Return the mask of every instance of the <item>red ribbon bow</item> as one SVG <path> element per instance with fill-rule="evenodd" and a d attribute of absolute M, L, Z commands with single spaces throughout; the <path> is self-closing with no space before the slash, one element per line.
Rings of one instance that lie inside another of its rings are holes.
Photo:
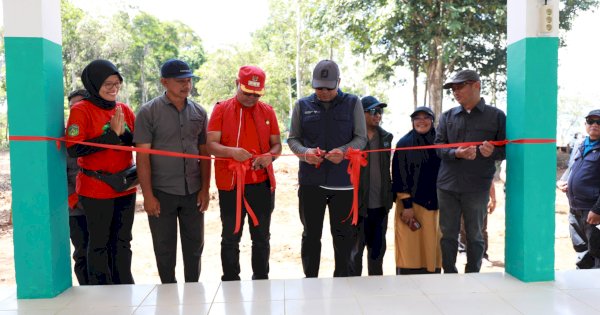
<path fill-rule="evenodd" d="M 236 205 L 236 219 L 235 228 L 233 233 L 236 234 L 239 232 L 241 224 L 241 216 L 242 212 L 241 210 L 242 198 L 243 200 L 246 211 L 253 222 L 254 226 L 258 226 L 259 222 L 254 212 L 244 196 L 245 182 L 245 175 L 247 171 L 251 168 L 251 160 L 249 159 L 243 162 L 241 162 L 231 159 L 228 165 L 228 169 L 234 172 L 234 177 L 236 180 L 236 198 L 237 196 Z"/>
<path fill-rule="evenodd" d="M 358 221 L 358 197 L 360 178 L 360 168 L 367 166 L 367 153 L 357 149 L 352 148 L 348 148 L 345 155 L 345 159 L 350 160 L 347 171 L 350 176 L 350 180 L 353 186 L 353 198 L 352 207 L 348 216 L 344 221 L 345 221 L 352 216 L 352 225 L 357 225 Z"/>

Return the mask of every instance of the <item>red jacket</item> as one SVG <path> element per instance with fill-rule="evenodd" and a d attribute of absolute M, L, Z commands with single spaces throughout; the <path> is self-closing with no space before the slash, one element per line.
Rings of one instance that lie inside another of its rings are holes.
<path fill-rule="evenodd" d="M 280 134 L 275 112 L 270 105 L 259 101 L 253 107 L 243 107 L 235 97 L 223 102 L 217 103 L 213 109 L 208 126 L 208 132 L 215 131 L 221 132 L 220 144 L 231 147 L 241 147 L 253 154 L 260 154 L 267 153 L 271 149 L 270 140 L 270 136 Z M 233 190 L 235 186 L 234 173 L 228 169 L 229 161 L 224 161 L 214 160 L 216 185 L 219 190 Z M 275 187 L 275 182 L 271 163 L 266 170 L 249 170 L 246 175 L 245 182 L 247 184 L 259 183 L 271 178 L 271 187 Z"/>
<path fill-rule="evenodd" d="M 67 140 L 86 141 L 100 136 L 110 128 L 110 122 L 111 118 L 115 113 L 116 107 L 110 110 L 101 109 L 85 99 L 74 105 L 71 109 L 67 125 Z M 124 170 L 133 164 L 132 152 L 110 149 L 107 149 L 84 156 L 78 158 L 78 165 L 82 168 L 90 170 L 114 173 Z M 76 186 L 76 191 L 79 195 L 99 199 L 106 199 L 115 198 L 137 192 L 135 188 L 129 190 L 124 192 L 117 192 L 108 185 L 96 178 L 85 175 L 81 172 L 77 175 Z M 125 104 L 121 103 L 116 104 L 121 107 L 125 117 L 125 121 L 132 134 L 134 131 L 134 126 L 135 116 L 131 109 Z M 75 144 L 73 143 L 67 143 L 67 148 Z"/>

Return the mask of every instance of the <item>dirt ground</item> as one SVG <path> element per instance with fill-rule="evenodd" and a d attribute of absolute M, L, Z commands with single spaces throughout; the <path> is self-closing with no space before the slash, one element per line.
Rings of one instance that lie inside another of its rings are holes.
<path fill-rule="evenodd" d="M 297 174 L 298 160 L 293 157 L 282 157 L 275 162 L 277 183 L 276 204 L 272 219 L 271 232 L 271 240 L 270 279 L 291 279 L 304 277 L 300 257 L 300 244 L 302 229 L 297 210 Z M 13 229 L 9 223 L 9 211 L 11 203 L 9 152 L 0 152 L 0 285 L 15 285 L 13 253 Z M 137 209 L 134 222 L 132 247 L 133 255 L 132 270 L 137 284 L 160 283 L 155 263 L 147 217 L 142 209 L 142 196 L 138 192 Z M 202 261 L 201 281 L 219 281 L 221 276 L 220 253 L 220 238 L 221 230 L 216 189 L 213 182 L 211 193 L 211 203 L 205 218 L 205 246 Z M 496 181 L 497 202 L 497 210 L 489 217 L 489 261 L 484 260 L 482 272 L 504 272 L 504 251 L 505 221 L 503 181 Z M 567 220 L 568 203 L 565 195 L 557 191 L 556 204 L 555 270 L 574 269 L 575 254 L 570 243 Z M 322 277 L 333 277 L 333 250 L 329 228 L 325 219 L 320 275 Z M 250 252 L 251 246 L 246 224 L 241 246 L 241 279 L 251 279 Z M 390 222 L 387 237 L 388 244 L 384 262 L 384 275 L 395 275 L 393 233 L 393 217 L 389 216 Z M 179 279 L 183 279 L 183 270 L 181 258 L 179 253 L 176 273 Z M 465 254 L 460 254 L 456 265 L 460 271 L 466 262 Z M 559 152 L 559 164 L 563 165 L 567 155 Z M 559 176 L 564 171 L 564 167 L 558 167 Z M 75 286 L 77 281 L 73 275 Z"/>

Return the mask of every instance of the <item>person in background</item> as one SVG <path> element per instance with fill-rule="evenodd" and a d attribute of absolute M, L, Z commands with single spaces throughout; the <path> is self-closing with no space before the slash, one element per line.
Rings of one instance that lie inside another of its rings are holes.
<path fill-rule="evenodd" d="M 201 258 L 204 246 L 204 213 L 209 205 L 210 160 L 172 157 L 137 152 L 136 157 L 137 167 L 144 200 L 144 208 L 147 213 L 159 275 L 162 283 L 177 283 L 175 272 L 177 249 L 177 232 L 179 224 L 184 270 L 184 282 L 198 282 L 201 270 Z M 136 118 L 136 131 L 133 137 L 137 147 L 198 155 L 208 156 L 206 144 L 207 113 L 201 106 L 189 99 L 194 76 L 188 64 L 178 59 L 170 59 L 161 66 L 161 84 L 165 90 L 164 94 L 153 99 L 141 107 Z"/>
<path fill-rule="evenodd" d="M 585 127 L 588 135 L 576 150 L 571 167 L 567 170 L 566 181 L 559 180 L 556 187 L 566 193 L 570 204 L 569 227 L 573 247 L 577 254 L 576 265 L 578 269 L 585 269 L 600 268 L 600 231 L 598 227 L 600 221 L 600 108 L 589 112 L 585 119 Z"/>
<path fill-rule="evenodd" d="M 85 285 L 89 284 L 87 268 L 87 248 L 89 236 L 87 226 L 87 221 L 83 209 L 76 191 L 76 178 L 80 168 L 77 164 L 77 158 L 67 156 L 67 169 L 68 191 L 69 217 L 70 238 L 74 249 L 72 256 L 74 263 L 74 272 L 80 285 Z M 69 109 L 75 104 L 89 95 L 85 89 L 80 89 L 71 92 L 68 96 Z"/>
<path fill-rule="evenodd" d="M 281 152 L 280 133 L 276 116 L 272 106 L 258 100 L 265 94 L 266 74 L 260 67 L 246 65 L 240 68 L 235 82 L 237 89 L 235 96 L 227 100 L 216 104 L 211 115 L 208 126 L 208 152 L 216 157 L 231 158 L 239 162 L 251 162 L 244 178 L 244 192 L 243 199 L 248 202 L 242 206 L 240 229 L 235 234 L 236 219 L 237 181 L 242 180 L 235 177 L 234 171 L 229 169 L 229 161 L 215 160 L 215 179 L 219 194 L 220 213 L 222 224 L 221 259 L 223 271 L 222 281 L 240 280 L 239 245 L 242 236 L 243 222 L 250 209 L 255 213 L 259 225 L 248 223 L 252 242 L 252 280 L 268 279 L 270 250 L 270 225 L 274 202 L 275 180 L 272 163 Z"/>
<path fill-rule="evenodd" d="M 66 146 L 70 157 L 78 157 L 78 164 L 81 170 L 77 176 L 76 191 L 86 216 L 89 238 L 87 255 L 89 284 L 97 285 L 110 284 L 133 284 L 134 280 L 131 271 L 131 245 L 136 193 L 136 187 L 128 187 L 119 192 L 105 180 L 132 168 L 133 164 L 132 152 L 105 148 L 68 142 Z M 91 62 L 82 70 L 81 79 L 89 96 L 72 107 L 68 118 L 66 139 L 70 140 L 121 146 L 132 146 L 135 115 L 125 103 L 117 102 L 117 98 L 123 79 L 116 66 L 109 61 L 99 59 Z"/>
<path fill-rule="evenodd" d="M 392 164 L 392 189 L 396 196 L 396 210 L 394 224 L 395 228 L 396 268 L 396 275 L 431 273 L 441 273 L 441 259 L 440 244 L 441 232 L 439 226 L 439 212 L 436 185 L 440 161 L 434 149 L 414 149 L 412 150 L 397 150 L 394 154 Z M 429 107 L 417 107 L 411 115 L 413 129 L 398 141 L 396 148 L 432 145 L 435 138 L 435 130 L 433 126 L 435 115 Z"/>
<path fill-rule="evenodd" d="M 390 169 L 391 149 L 393 135 L 380 127 L 384 109 L 388 104 L 382 103 L 373 96 L 366 96 L 361 99 L 366 123 L 368 143 L 364 150 L 376 150 L 387 149 L 387 151 L 369 152 L 367 157 L 368 163 L 366 167 L 361 168 L 360 192 L 361 196 L 357 243 L 352 252 L 352 256 L 354 263 L 354 275 L 359 277 L 362 273 L 362 265 L 364 248 L 367 247 L 367 263 L 369 275 L 383 275 L 383 260 L 386 249 L 386 234 L 388 222 L 388 213 L 393 204 L 394 195 L 392 194 Z"/>
<path fill-rule="evenodd" d="M 348 148 L 363 149 L 367 142 L 366 126 L 363 108 L 359 98 L 355 95 L 342 92 L 339 88 L 340 76 L 338 65 L 332 60 L 321 60 L 313 70 L 312 86 L 315 91 L 312 95 L 299 99 L 293 109 L 288 143 L 292 151 L 300 157 L 298 179 L 299 214 L 303 227 L 301 251 L 302 264 L 306 277 L 318 277 L 321 255 L 321 240 L 325 210 L 329 208 L 329 217 L 335 257 L 334 277 L 343 277 L 352 276 L 354 272 L 352 257 L 352 250 L 356 244 L 357 227 L 352 224 L 352 220 L 346 220 L 352 208 L 353 196 L 353 189 L 347 169 L 349 161 L 344 156 Z"/>

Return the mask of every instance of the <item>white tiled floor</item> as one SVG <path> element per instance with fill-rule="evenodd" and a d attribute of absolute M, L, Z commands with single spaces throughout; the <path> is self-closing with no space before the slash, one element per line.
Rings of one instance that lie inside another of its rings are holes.
<path fill-rule="evenodd" d="M 600 314 L 600 270 L 557 271 L 555 282 L 524 283 L 508 275 L 501 273 L 337 278 L 247 281 L 160 285 L 135 285 L 72 287 L 54 299 L 17 300 L 15 287 L 0 287 L 0 315 L 13 314 L 43 315 L 50 314 L 70 315 L 79 314 L 91 315 L 150 314 L 303 314 L 313 315 L 330 314 L 506 314 Z"/>

